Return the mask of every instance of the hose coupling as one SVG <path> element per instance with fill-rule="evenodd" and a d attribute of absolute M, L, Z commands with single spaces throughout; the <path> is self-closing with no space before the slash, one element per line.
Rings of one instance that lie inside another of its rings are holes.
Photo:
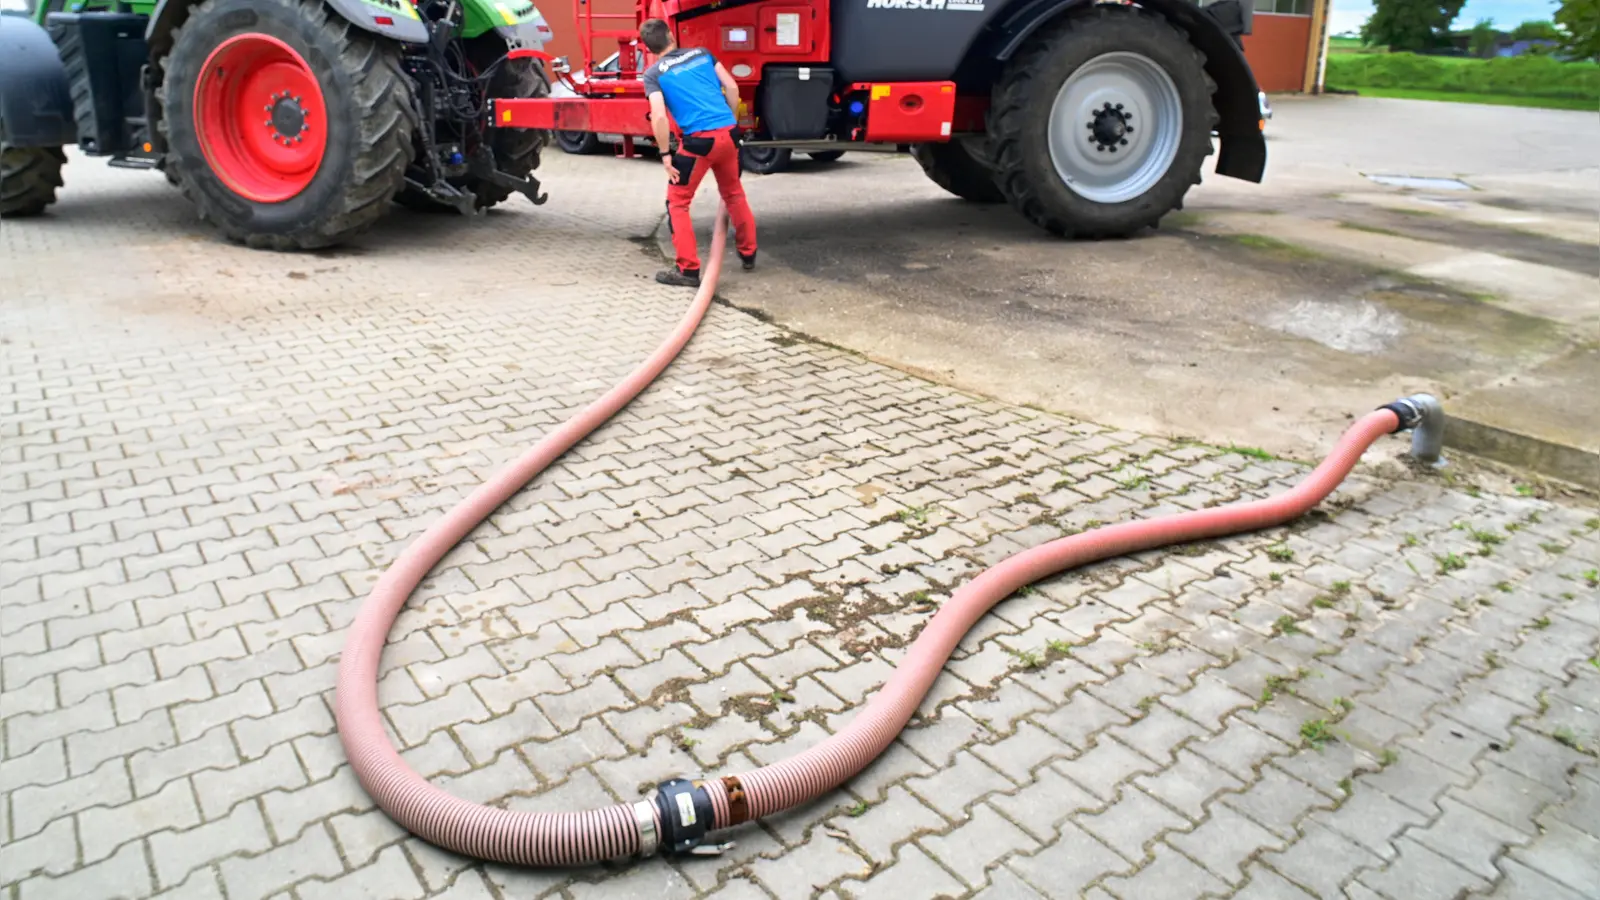
<path fill-rule="evenodd" d="M 650 798 L 633 803 L 631 807 L 639 834 L 639 859 L 646 859 L 654 855 L 660 847 L 660 836 L 656 821 L 656 807 Z"/>
<path fill-rule="evenodd" d="M 1394 411 L 1399 421 L 1396 432 L 1408 430 L 1413 431 L 1411 455 L 1421 463 L 1441 468 L 1445 463 L 1442 454 L 1445 414 L 1438 399 L 1427 393 L 1418 393 L 1395 401 L 1380 408 Z"/>
<path fill-rule="evenodd" d="M 704 839 L 713 825 L 713 807 L 710 795 L 703 783 L 682 778 L 673 778 L 659 784 L 646 802 L 652 802 L 660 822 L 660 843 L 662 854 L 704 856 L 720 854 L 734 845 L 730 844 L 703 844 Z"/>

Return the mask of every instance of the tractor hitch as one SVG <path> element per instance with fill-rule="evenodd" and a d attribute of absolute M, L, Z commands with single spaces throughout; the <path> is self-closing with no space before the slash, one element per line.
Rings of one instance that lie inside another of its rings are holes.
<path fill-rule="evenodd" d="M 485 181 L 523 194 L 535 205 L 542 205 L 548 201 L 548 195 L 542 192 L 540 182 L 532 176 L 521 178 L 505 173 L 497 167 L 492 153 L 481 144 L 471 155 L 468 160 L 469 170 L 473 175 Z"/>

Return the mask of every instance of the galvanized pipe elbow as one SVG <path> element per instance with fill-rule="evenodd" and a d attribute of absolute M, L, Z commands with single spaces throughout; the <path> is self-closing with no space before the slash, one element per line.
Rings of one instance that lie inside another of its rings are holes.
<path fill-rule="evenodd" d="M 1398 400 L 1384 407 L 1395 412 L 1399 420 L 1396 432 L 1412 430 L 1411 455 L 1421 463 L 1435 467 L 1446 465 L 1442 455 L 1445 415 L 1440 401 L 1430 394 L 1418 393 Z"/>

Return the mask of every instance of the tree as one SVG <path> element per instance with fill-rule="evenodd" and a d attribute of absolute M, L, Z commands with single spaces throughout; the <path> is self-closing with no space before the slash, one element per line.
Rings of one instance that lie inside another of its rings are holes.
<path fill-rule="evenodd" d="M 1465 5 L 1465 0 L 1376 0 L 1374 11 L 1362 28 L 1362 37 L 1367 44 L 1388 46 L 1391 50 L 1416 52 L 1443 46 L 1449 44 L 1449 27 Z M 1584 2 L 1594 5 L 1600 0 L 1566 0 L 1566 2 Z"/>
<path fill-rule="evenodd" d="M 1469 51 L 1474 57 L 1485 58 L 1493 56 L 1497 46 L 1498 34 L 1493 25 L 1492 19 L 1482 19 L 1475 24 L 1469 33 Z"/>
<path fill-rule="evenodd" d="M 1562 50 L 1571 56 L 1580 59 L 1600 60 L 1600 0 L 1563 0 L 1554 17 L 1555 22 L 1564 32 L 1560 38 Z"/>
<path fill-rule="evenodd" d="M 1559 40 L 1559 33 L 1552 22 L 1548 21 L 1538 20 L 1534 21 L 1525 21 L 1518 25 L 1511 33 L 1511 37 L 1515 40 Z"/>

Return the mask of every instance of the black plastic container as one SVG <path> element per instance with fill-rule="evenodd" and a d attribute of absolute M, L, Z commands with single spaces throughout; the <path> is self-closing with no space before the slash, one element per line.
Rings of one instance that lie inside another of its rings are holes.
<path fill-rule="evenodd" d="M 774 140 L 814 140 L 826 136 L 829 111 L 829 100 L 834 85 L 834 71 L 831 67 L 794 65 L 769 65 L 764 70 L 759 114 L 762 120 L 763 137 Z"/>

